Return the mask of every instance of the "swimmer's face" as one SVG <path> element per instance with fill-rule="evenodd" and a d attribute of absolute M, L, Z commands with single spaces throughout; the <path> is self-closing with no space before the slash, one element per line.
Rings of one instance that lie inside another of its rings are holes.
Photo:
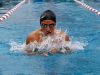
<path fill-rule="evenodd" d="M 54 21 L 50 20 L 43 20 L 41 23 L 41 29 L 46 36 L 53 35 L 54 33 L 56 23 Z"/>

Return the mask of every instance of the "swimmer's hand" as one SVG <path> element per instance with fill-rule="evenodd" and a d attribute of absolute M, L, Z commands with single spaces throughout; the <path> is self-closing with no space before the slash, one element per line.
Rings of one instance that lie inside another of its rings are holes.
<path fill-rule="evenodd" d="M 29 55 L 34 55 L 34 52 L 31 50 L 26 50 L 25 52 Z"/>
<path fill-rule="evenodd" d="M 53 54 L 60 53 L 70 53 L 71 51 L 72 50 L 68 47 L 64 47 L 65 51 L 63 52 L 58 50 L 54 48 L 52 48 L 48 51 Z M 63 48 L 59 49 L 62 50 L 62 49 Z"/>
<path fill-rule="evenodd" d="M 71 51 L 72 50 L 68 47 L 64 47 L 65 50 L 67 50 L 63 53 L 70 53 Z"/>
<path fill-rule="evenodd" d="M 35 53 L 39 50 L 37 48 L 33 51 L 28 49 L 24 51 L 29 55 L 34 55 L 38 53 Z"/>
<path fill-rule="evenodd" d="M 47 52 L 43 52 L 43 56 L 47 56 L 45 57 L 49 56 Z"/>
<path fill-rule="evenodd" d="M 25 50 L 25 52 L 29 55 L 42 55 L 47 57 L 48 55 L 49 57 L 48 52 L 38 52 L 38 51 L 37 47 L 34 51 L 30 50 Z"/>
<path fill-rule="evenodd" d="M 53 48 L 52 47 L 49 51 L 49 52 L 55 54 L 60 52 L 57 50 L 58 49 Z"/>

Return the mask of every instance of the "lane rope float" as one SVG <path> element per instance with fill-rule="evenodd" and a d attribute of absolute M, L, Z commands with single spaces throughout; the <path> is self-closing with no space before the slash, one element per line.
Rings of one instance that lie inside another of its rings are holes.
<path fill-rule="evenodd" d="M 100 15 L 100 11 L 84 3 L 80 1 L 76 0 L 73 1 L 78 2 L 76 3 L 80 4 L 86 8 L 98 14 L 99 15 Z"/>
<path fill-rule="evenodd" d="M 18 4 L 5 14 L 0 18 L 0 22 L 9 17 L 11 14 L 12 13 L 20 6 L 27 0 L 24 0 L 22 1 Z"/>

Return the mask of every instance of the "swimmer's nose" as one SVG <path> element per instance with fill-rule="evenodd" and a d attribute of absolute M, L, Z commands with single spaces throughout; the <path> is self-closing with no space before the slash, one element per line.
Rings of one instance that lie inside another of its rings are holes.
<path fill-rule="evenodd" d="M 50 31 L 50 28 L 48 27 L 45 29 L 48 31 Z"/>

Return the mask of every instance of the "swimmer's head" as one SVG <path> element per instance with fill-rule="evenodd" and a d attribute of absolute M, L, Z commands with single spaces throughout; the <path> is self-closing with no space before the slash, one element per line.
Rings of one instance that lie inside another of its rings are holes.
<path fill-rule="evenodd" d="M 47 10 L 43 12 L 40 17 L 40 25 L 42 21 L 45 20 L 51 20 L 55 22 L 56 24 L 56 16 L 53 11 L 49 10 Z"/>

